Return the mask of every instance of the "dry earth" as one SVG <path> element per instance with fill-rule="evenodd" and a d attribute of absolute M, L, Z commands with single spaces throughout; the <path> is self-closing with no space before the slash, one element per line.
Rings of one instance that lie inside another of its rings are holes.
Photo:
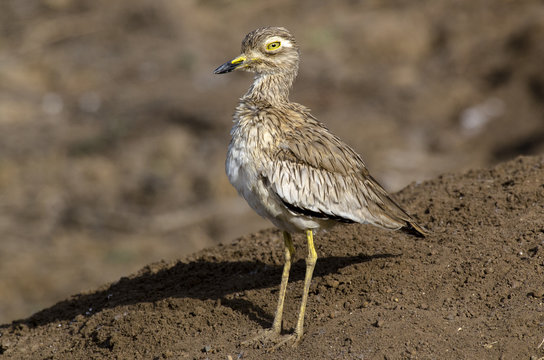
<path fill-rule="evenodd" d="M 93 291 L 76 295 L 30 317 L 0 327 L 0 358 L 9 359 L 401 359 L 541 359 L 544 355 L 544 183 L 544 157 L 519 157 L 490 169 L 443 175 L 434 180 L 409 185 L 395 197 L 433 231 L 425 240 L 362 225 L 340 226 L 329 232 L 317 234 L 316 241 L 319 257 L 311 290 L 306 320 L 306 334 L 298 349 L 282 348 L 270 354 L 263 348 L 246 348 L 239 343 L 262 328 L 271 324 L 281 272 L 282 247 L 278 231 L 270 230 L 243 237 L 231 244 L 212 247 L 173 263 L 160 262 L 147 266 L 137 273 Z M 298 260 L 292 269 L 286 305 L 285 331 L 292 331 L 299 302 L 304 270 L 303 238 L 297 236 Z"/>

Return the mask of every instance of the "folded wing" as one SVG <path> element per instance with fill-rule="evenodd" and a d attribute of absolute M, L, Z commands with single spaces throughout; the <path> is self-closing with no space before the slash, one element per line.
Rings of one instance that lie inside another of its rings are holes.
<path fill-rule="evenodd" d="M 391 229 L 404 228 L 409 231 L 423 236 L 426 231 L 422 228 L 398 205 L 390 197 L 387 193 L 369 173 L 359 155 L 330 132 L 321 123 L 316 122 L 310 126 L 284 134 L 274 155 L 269 158 L 276 159 L 266 167 L 265 175 L 271 188 L 290 211 L 297 214 L 346 222 L 370 223 Z"/>

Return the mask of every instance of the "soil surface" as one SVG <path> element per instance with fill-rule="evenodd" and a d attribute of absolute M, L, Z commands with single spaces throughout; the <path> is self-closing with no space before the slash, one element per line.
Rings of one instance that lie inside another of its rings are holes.
<path fill-rule="evenodd" d="M 30 317 L 0 327 L 0 357 L 5 359 L 394 359 L 540 359 L 544 353 L 544 156 L 518 158 L 489 169 L 442 175 L 434 180 L 411 184 L 394 196 L 433 233 L 424 239 L 363 225 L 344 225 L 315 235 L 319 257 L 310 291 L 304 336 L 298 348 L 285 347 L 268 354 L 266 346 L 245 347 L 240 344 L 263 328 L 271 326 L 282 268 L 282 243 L 279 231 L 268 230 L 243 237 L 230 244 L 215 246 L 174 262 L 158 262 L 145 267 L 135 274 L 93 291 L 76 295 Z M 292 332 L 297 313 L 304 273 L 305 238 L 296 236 L 297 258 L 291 271 L 284 316 L 284 333 Z"/>
<path fill-rule="evenodd" d="M 411 182 L 435 178 L 440 174 L 492 166 L 520 155 L 544 154 L 544 5 L 542 0 L 441 0 L 375 0 L 325 1 L 303 0 L 243 1 L 221 0 L 0 0 L 0 324 L 26 317 L 75 293 L 96 288 L 162 259 L 169 261 L 271 226 L 256 215 L 236 193 L 223 172 L 233 110 L 252 80 L 248 73 L 213 75 L 213 68 L 238 55 L 243 35 L 265 24 L 284 26 L 294 34 L 301 48 L 301 65 L 290 99 L 311 108 L 314 115 L 361 154 L 373 176 L 390 191 L 398 191 Z M 389 263 L 390 258 L 377 258 L 378 262 Z M 397 254 L 387 245 L 384 253 Z M 277 267 L 270 279 L 277 282 Z M 363 261 L 361 267 L 377 264 Z M 411 205 L 415 213 L 423 207 Z"/>

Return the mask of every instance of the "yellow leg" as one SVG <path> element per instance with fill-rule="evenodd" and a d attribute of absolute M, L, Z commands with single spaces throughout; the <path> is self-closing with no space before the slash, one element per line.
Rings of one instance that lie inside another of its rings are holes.
<path fill-rule="evenodd" d="M 282 317 L 284 302 L 288 281 L 292 258 L 295 253 L 295 251 L 290 233 L 284 231 L 283 234 L 284 238 L 285 252 L 285 261 L 283 269 L 281 282 L 278 301 L 277 307 L 272 327 L 272 332 L 278 335 L 281 333 L 282 323 Z"/>
<path fill-rule="evenodd" d="M 306 271 L 304 283 L 303 295 L 298 319 L 297 324 L 295 330 L 295 345 L 299 343 L 303 335 L 303 331 L 304 319 L 309 290 L 313 272 L 317 259 L 317 254 L 314 247 L 313 240 L 313 234 L 312 230 L 306 230 L 308 249 L 308 255 L 306 259 Z"/>

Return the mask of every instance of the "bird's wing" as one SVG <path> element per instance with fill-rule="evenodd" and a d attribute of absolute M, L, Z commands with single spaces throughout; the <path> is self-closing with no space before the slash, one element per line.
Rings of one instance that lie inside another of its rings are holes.
<path fill-rule="evenodd" d="M 359 155 L 317 121 L 308 126 L 307 121 L 291 131 L 285 132 L 267 169 L 266 175 L 269 185 L 290 211 L 301 214 L 350 222 L 373 223 L 387 228 L 396 229 L 408 226 L 415 221 L 391 199 L 387 193 L 369 173 Z"/>

